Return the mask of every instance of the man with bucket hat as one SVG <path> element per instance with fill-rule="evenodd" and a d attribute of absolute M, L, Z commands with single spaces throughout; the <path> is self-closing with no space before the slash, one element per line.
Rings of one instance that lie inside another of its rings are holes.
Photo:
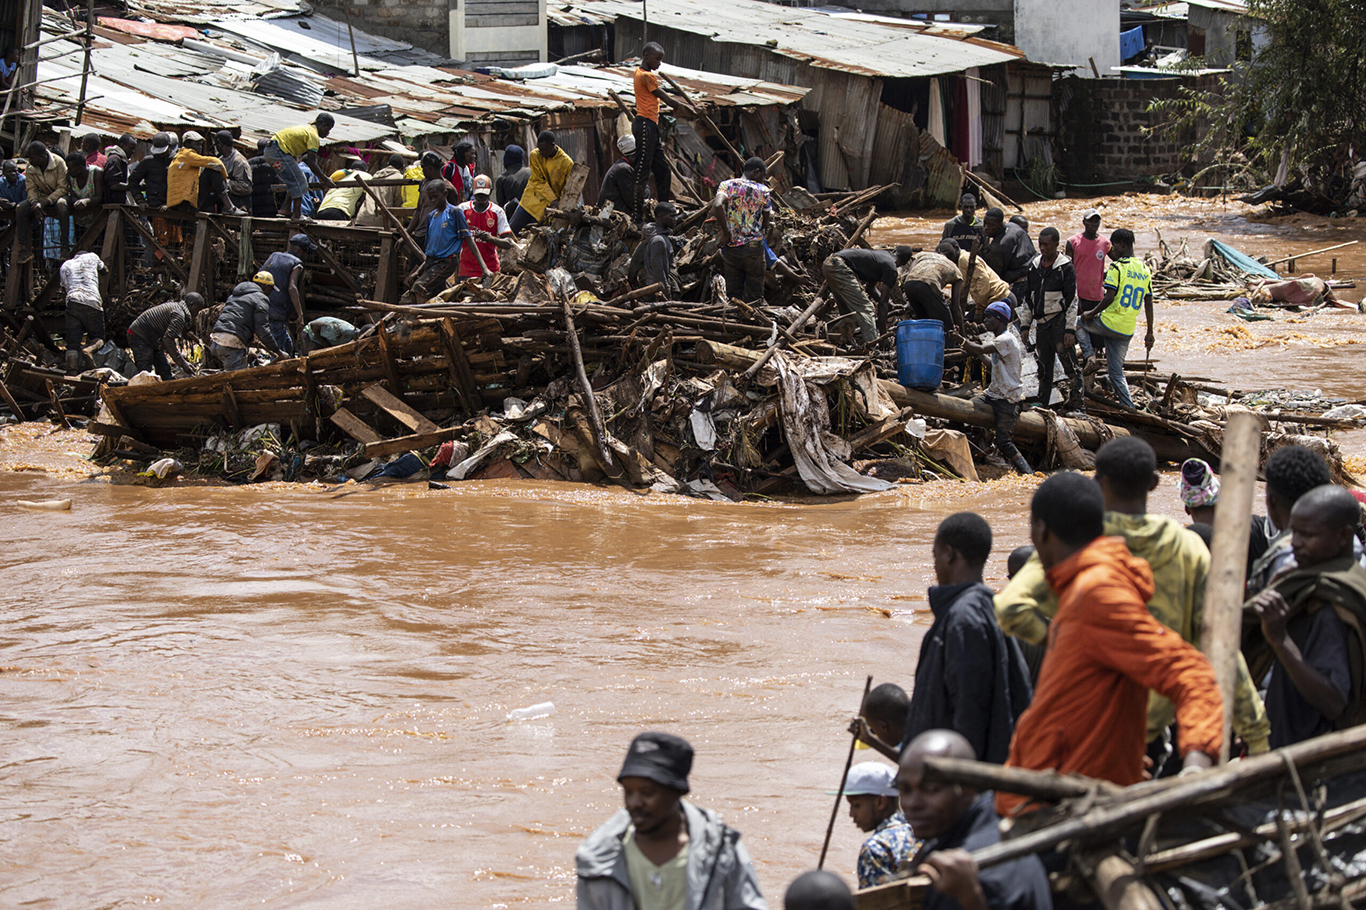
<path fill-rule="evenodd" d="M 1009 328 L 1014 315 L 1008 301 L 996 301 L 986 308 L 983 319 L 985 327 L 994 338 L 984 342 L 963 339 L 962 346 L 967 353 L 978 357 L 991 368 L 991 382 L 984 394 L 973 401 L 983 401 L 992 407 L 995 417 L 995 438 L 998 454 L 1021 475 L 1034 473 L 1013 442 L 1013 430 L 1020 414 L 1023 397 L 1023 386 L 1021 375 L 1023 343 Z"/>
<path fill-rule="evenodd" d="M 739 842 L 740 833 L 722 823 L 715 813 L 684 801 L 694 750 L 684 739 L 667 733 L 645 732 L 633 739 L 618 777 L 626 805 L 582 844 L 577 853 L 577 907 L 587 910 L 767 910 L 748 852 Z"/>
<path fill-rule="evenodd" d="M 846 778 L 844 794 L 849 807 L 849 817 L 863 832 L 872 832 L 861 847 L 857 864 L 858 888 L 868 888 L 893 880 L 901 863 L 914 855 L 919 845 L 900 808 L 895 780 L 896 769 L 879 762 L 864 762 L 851 767 Z"/>

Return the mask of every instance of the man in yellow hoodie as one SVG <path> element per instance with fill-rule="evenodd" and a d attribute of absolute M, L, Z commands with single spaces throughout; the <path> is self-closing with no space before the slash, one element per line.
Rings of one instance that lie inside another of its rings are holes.
<path fill-rule="evenodd" d="M 1132 555 L 1149 562 L 1156 590 L 1146 605 L 1156 619 L 1179 634 L 1183 640 L 1198 647 L 1210 557 L 1203 540 L 1173 519 L 1147 513 L 1147 496 L 1160 482 L 1154 451 L 1147 443 L 1134 437 L 1122 437 L 1105 444 L 1096 455 L 1096 477 L 1105 498 L 1104 534 L 1123 537 Z M 1035 554 L 995 599 L 995 612 L 1003 631 L 1034 645 L 1045 640 L 1049 621 L 1058 609 L 1058 602 L 1048 586 L 1040 560 Z M 1268 751 L 1270 728 L 1266 713 L 1241 654 L 1239 658 L 1233 726 L 1253 754 Z M 1150 692 L 1148 735 L 1150 743 L 1162 736 L 1176 716 L 1169 700 Z"/>
<path fill-rule="evenodd" d="M 205 140 L 198 132 L 191 130 L 182 135 L 182 146 L 170 163 L 167 170 L 167 208 L 180 208 L 185 211 L 221 212 L 231 214 L 240 214 L 230 197 L 226 182 L 226 167 L 219 158 L 205 155 Z"/>
<path fill-rule="evenodd" d="M 530 155 L 530 176 L 520 200 L 518 210 L 512 217 L 510 225 L 512 232 L 517 233 L 532 225 L 543 221 L 546 209 L 557 202 L 564 191 L 568 178 L 574 167 L 574 160 L 556 144 L 556 136 L 552 131 L 546 130 L 539 133 L 537 146 Z"/>

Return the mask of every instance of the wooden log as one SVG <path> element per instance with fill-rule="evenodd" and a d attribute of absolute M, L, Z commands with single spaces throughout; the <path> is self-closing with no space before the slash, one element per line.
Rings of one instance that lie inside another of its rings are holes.
<path fill-rule="evenodd" d="M 403 387 L 393 350 L 393 344 L 383 321 L 377 324 L 377 336 L 391 392 L 396 396 L 401 396 L 403 392 Z"/>
<path fill-rule="evenodd" d="M 1221 462 L 1221 488 L 1215 512 L 1214 531 L 1201 634 L 1201 649 L 1213 666 L 1223 700 L 1223 738 L 1219 761 L 1228 761 L 1238 662 L 1240 653 L 1246 565 L 1250 530 L 1248 516 L 1252 514 L 1259 459 L 1261 426 L 1256 416 L 1248 411 L 1230 415 L 1225 425 Z"/>
<path fill-rule="evenodd" d="M 373 458 L 431 447 L 454 438 L 466 432 L 465 426 L 453 426 L 455 427 L 439 428 L 434 431 L 372 442 L 365 445 L 363 454 L 367 457 Z"/>
<path fill-rule="evenodd" d="M 889 416 L 848 438 L 848 442 L 852 450 L 856 452 L 877 444 L 903 431 L 907 420 L 914 416 L 914 409 L 908 407 L 893 415 Z"/>
<path fill-rule="evenodd" d="M 1003 766 L 985 762 L 929 756 L 924 759 L 926 779 L 961 784 L 980 791 L 999 790 L 1050 802 L 1082 797 L 1101 792 L 1113 793 L 1122 790 L 1114 784 L 1077 775 L 1062 775 L 1055 771 L 1037 771 Z"/>
<path fill-rule="evenodd" d="M 587 374 L 570 304 L 568 298 L 562 298 L 563 316 L 570 344 L 572 357 L 580 390 L 584 400 L 593 440 L 597 449 L 597 456 L 604 468 L 614 467 L 614 461 L 592 386 Z"/>
<path fill-rule="evenodd" d="M 18 420 L 22 421 L 26 419 L 24 412 L 14 398 L 7 385 L 2 381 L 0 381 L 0 398 L 3 398 L 13 414 Z"/>
<path fill-rule="evenodd" d="M 439 429 L 437 425 L 393 395 L 379 385 L 371 385 L 362 390 L 362 396 L 373 403 L 383 411 L 415 433 L 430 433 Z"/>
<path fill-rule="evenodd" d="M 1119 847 L 1092 853 L 1083 851 L 1077 858 L 1085 876 L 1107 910 L 1165 910 L 1164 906 L 1133 865 L 1118 854 Z"/>

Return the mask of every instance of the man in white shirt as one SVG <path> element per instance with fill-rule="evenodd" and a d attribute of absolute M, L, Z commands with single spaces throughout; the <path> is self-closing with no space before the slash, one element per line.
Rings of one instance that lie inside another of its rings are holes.
<path fill-rule="evenodd" d="M 965 351 L 979 357 L 992 368 L 992 380 L 984 395 L 973 400 L 990 404 L 995 416 L 995 439 L 998 453 L 1020 473 L 1025 475 L 1032 474 L 1032 470 L 1013 442 L 1013 430 L 1020 413 L 1023 390 L 1021 374 L 1023 346 L 1020 340 L 1009 328 L 1013 313 L 1007 301 L 997 301 L 987 307 L 984 314 L 984 325 L 993 337 L 991 341 L 979 342 L 963 339 L 962 346 Z"/>
<path fill-rule="evenodd" d="M 88 334 L 91 340 L 88 350 L 99 350 L 106 336 L 99 274 L 107 269 L 98 255 L 92 252 L 82 252 L 63 263 L 58 273 L 66 298 L 66 328 L 65 337 L 67 369 L 70 374 L 80 372 L 84 339 Z"/>

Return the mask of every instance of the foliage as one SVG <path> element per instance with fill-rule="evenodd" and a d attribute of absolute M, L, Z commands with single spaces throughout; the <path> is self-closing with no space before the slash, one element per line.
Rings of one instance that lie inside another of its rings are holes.
<path fill-rule="evenodd" d="M 1334 185 L 1344 186 L 1353 156 L 1366 157 L 1366 44 L 1366 4 L 1359 0 L 1248 0 L 1249 14 L 1263 21 L 1271 42 L 1249 62 L 1239 61 L 1220 88 L 1208 91 L 1185 89 L 1174 99 L 1154 102 L 1151 109 L 1168 114 L 1167 129 L 1196 137 L 1188 148 L 1192 158 L 1216 170 L 1249 169 L 1260 182 L 1271 182 L 1284 161 L 1288 177 L 1320 192 L 1331 192 Z"/>

